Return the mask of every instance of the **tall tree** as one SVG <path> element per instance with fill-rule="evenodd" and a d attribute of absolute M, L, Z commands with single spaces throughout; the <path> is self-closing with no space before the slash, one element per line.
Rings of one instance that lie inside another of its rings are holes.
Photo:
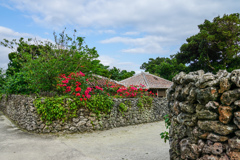
<path fill-rule="evenodd" d="M 16 51 L 9 54 L 10 61 L 8 65 L 7 74 L 7 78 L 3 86 L 4 90 L 8 93 L 27 93 L 46 91 L 55 91 L 57 82 L 56 79 L 60 74 L 69 74 L 72 72 L 76 72 L 81 71 L 90 77 L 94 74 L 101 75 L 107 77 L 112 77 L 116 80 L 120 80 L 125 77 L 132 76 L 128 74 L 133 72 L 130 72 L 123 73 L 117 68 L 113 74 L 110 68 L 100 63 L 100 60 L 97 59 L 99 56 L 95 47 L 91 48 L 84 44 L 84 37 L 75 37 L 75 33 L 73 38 L 70 37 L 62 31 L 59 38 L 54 34 L 56 45 L 49 42 L 35 41 L 33 45 L 31 38 L 27 42 L 22 38 L 18 41 L 14 40 L 10 41 L 6 40 L 0 43 L 6 47 L 12 48 L 17 45 Z M 1 76 L 0 81 L 1 83 Z"/>
<path fill-rule="evenodd" d="M 171 81 L 173 77 L 177 74 L 182 71 L 187 71 L 187 67 L 184 65 L 180 63 L 181 64 L 178 64 L 175 58 L 173 58 L 157 57 L 156 59 L 150 58 L 148 62 L 143 63 L 140 69 L 143 69 L 148 72 L 156 75 L 169 80 Z"/>
<path fill-rule="evenodd" d="M 227 15 L 226 14 L 222 17 L 219 16 L 214 18 L 212 22 L 205 20 L 204 23 L 199 25 L 200 32 L 197 34 L 190 37 L 186 39 L 187 43 L 183 44 L 180 48 L 180 51 L 174 56 L 177 60 L 178 63 L 182 63 L 188 65 L 189 70 L 192 71 L 202 69 L 206 72 L 211 72 L 216 73 L 220 69 L 226 69 L 230 71 L 240 67 L 240 22 L 239 13 Z"/>
<path fill-rule="evenodd" d="M 115 67 L 111 68 L 113 69 L 109 69 L 109 73 L 108 73 L 110 78 L 117 81 L 120 81 L 124 79 L 128 78 L 134 75 L 135 73 L 136 72 L 132 71 L 129 72 L 125 70 L 121 70 Z"/>

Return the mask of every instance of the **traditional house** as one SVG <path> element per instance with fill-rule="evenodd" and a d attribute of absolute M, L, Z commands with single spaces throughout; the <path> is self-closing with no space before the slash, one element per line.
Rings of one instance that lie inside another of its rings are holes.
<path fill-rule="evenodd" d="M 166 97 L 166 90 L 172 86 L 170 85 L 174 84 L 170 81 L 157 76 L 146 72 L 142 72 L 140 73 L 135 75 L 131 77 L 124 80 L 120 81 L 120 83 L 126 85 L 124 86 L 137 85 L 143 84 L 142 85 L 146 86 L 146 89 L 153 92 L 153 93 L 157 93 L 158 97 Z"/>
<path fill-rule="evenodd" d="M 88 83 L 90 86 L 91 87 L 99 86 L 100 87 L 106 87 L 107 85 L 110 86 L 115 86 L 120 87 L 125 86 L 119 82 L 116 81 L 99 75 L 95 75 L 95 73 L 91 79 L 90 77 L 90 81 L 89 79 Z"/>

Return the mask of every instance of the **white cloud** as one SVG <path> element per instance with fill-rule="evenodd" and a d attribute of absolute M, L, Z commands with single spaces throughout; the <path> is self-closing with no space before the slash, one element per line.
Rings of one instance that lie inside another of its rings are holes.
<path fill-rule="evenodd" d="M 0 27 L 0 41 L 4 41 L 2 40 L 5 39 L 12 41 L 10 40 L 15 39 L 22 37 L 30 36 L 30 34 L 25 33 L 21 33 L 14 31 L 11 29 L 1 26 Z M 0 68 L 2 68 L 7 69 L 7 65 L 9 61 L 8 56 L 9 53 L 15 51 L 15 50 L 10 49 L 1 45 L 0 46 Z"/>
<path fill-rule="evenodd" d="M 9 28 L 8 28 L 1 26 L 0 27 L 0 41 L 3 41 L 3 39 L 8 39 L 6 40 L 13 41 L 11 40 L 16 39 L 18 41 L 20 37 L 26 38 L 24 39 L 27 40 L 27 38 L 32 38 L 38 40 L 40 40 L 44 42 L 49 40 L 42 38 L 41 37 L 32 35 L 27 33 L 23 33 L 17 32 Z M 9 53 L 16 51 L 16 45 L 15 48 L 11 49 L 8 48 L 1 45 L 0 46 L 0 68 L 2 68 L 7 69 L 7 65 L 9 61 L 8 56 Z M 51 40 L 50 42 L 52 42 Z M 33 41 L 32 43 L 34 43 Z"/>
<path fill-rule="evenodd" d="M 139 32 L 131 31 L 133 32 L 126 32 L 122 35 L 139 35 L 141 33 Z"/>
<path fill-rule="evenodd" d="M 198 29 L 197 25 L 203 23 L 205 19 L 211 20 L 218 15 L 222 16 L 224 13 L 229 14 L 239 12 L 240 1 L 234 0 L 222 1 L 224 0 L 203 0 L 199 1 L 195 0 L 172 0 L 168 1 L 164 0 L 110 0 L 50 0 L 40 0 L 36 1 L 30 0 L 2 0 L 2 6 L 10 6 L 21 11 L 26 15 L 31 18 L 38 24 L 52 28 L 61 28 L 67 26 L 67 25 L 74 26 L 81 31 L 83 29 L 83 33 L 87 33 L 114 34 L 124 31 L 123 35 L 127 36 L 146 35 L 142 38 L 120 37 L 115 37 L 108 39 L 102 40 L 101 43 L 120 43 L 127 44 L 128 48 L 122 49 L 122 52 L 131 53 L 146 53 L 169 54 L 167 48 L 181 44 L 183 44 L 187 38 L 197 33 Z"/>
<path fill-rule="evenodd" d="M 103 34 L 115 34 L 117 32 L 113 30 L 99 30 L 98 33 Z"/>
<path fill-rule="evenodd" d="M 109 66 L 113 66 L 114 62 L 115 64 L 117 60 L 111 57 L 104 55 L 100 55 L 98 59 L 100 60 L 103 65 Z"/>
<path fill-rule="evenodd" d="M 171 42 L 173 42 L 176 40 L 159 36 L 146 36 L 142 38 L 138 38 L 120 37 L 115 37 L 108 39 L 100 41 L 100 43 L 106 44 L 109 43 L 123 43 L 130 46 L 132 47 L 128 49 L 123 49 L 122 52 L 131 53 L 138 53 L 161 54 L 166 52 L 168 52 L 163 49 L 165 45 Z"/>
<path fill-rule="evenodd" d="M 110 68 L 111 68 L 115 67 L 120 69 L 122 70 L 133 71 L 138 72 L 140 71 L 139 66 L 138 64 L 131 62 L 121 62 L 121 61 L 109 56 L 105 55 L 100 55 L 98 59 L 100 60 L 103 65 L 110 66 Z"/>
<path fill-rule="evenodd" d="M 192 27 L 197 25 L 205 19 L 208 18 L 213 18 L 219 14 L 237 12 L 239 11 L 238 6 L 240 5 L 240 1 L 232 0 L 225 1 L 207 0 L 198 1 L 188 0 L 173 0 L 169 1 L 163 0 L 120 0 L 122 1 L 114 0 L 93 0 L 89 1 L 85 0 L 42 0 L 35 1 L 29 0 L 11 0 L 11 3 L 6 0 L 5 5 L 11 6 L 27 13 L 34 21 L 43 25 L 56 26 L 76 25 L 80 27 L 120 27 L 129 26 L 142 32 L 152 32 L 171 33 L 174 31 L 180 31 L 175 28 L 181 28 L 182 30 L 192 30 Z M 185 25 L 190 23 L 192 25 Z"/>
<path fill-rule="evenodd" d="M 0 47 L 0 58 L 1 56 L 0 61 L 0 68 L 3 68 L 5 71 L 7 69 L 7 65 L 9 61 L 8 59 L 8 55 L 11 51 L 12 53 L 12 50 L 8 48 L 1 46 Z"/>
<path fill-rule="evenodd" d="M 1 26 L 0 27 L 0 39 L 8 38 L 21 37 L 30 37 L 30 34 L 26 33 L 20 33 L 12 30 L 12 29 Z"/>

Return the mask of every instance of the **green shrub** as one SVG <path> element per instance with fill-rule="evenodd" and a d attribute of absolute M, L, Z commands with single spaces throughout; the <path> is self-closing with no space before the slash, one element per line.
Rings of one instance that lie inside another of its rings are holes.
<path fill-rule="evenodd" d="M 28 94 L 37 92 L 37 90 L 34 90 L 31 84 L 32 79 L 29 77 L 23 72 L 18 72 L 13 75 L 9 75 L 6 79 L 4 85 L 2 87 L 2 92 L 8 94 Z"/>
<path fill-rule="evenodd" d="M 166 129 L 168 129 L 170 127 L 171 123 L 170 119 L 168 114 L 164 116 L 165 124 Z M 163 131 L 165 132 L 160 133 L 162 139 L 164 139 L 165 144 L 167 141 L 168 139 L 169 141 L 169 132 L 167 131 Z"/>
<path fill-rule="evenodd" d="M 144 108 L 151 108 L 152 106 L 153 97 L 142 95 L 138 100 L 137 106 L 138 106 L 140 110 L 144 110 Z"/>

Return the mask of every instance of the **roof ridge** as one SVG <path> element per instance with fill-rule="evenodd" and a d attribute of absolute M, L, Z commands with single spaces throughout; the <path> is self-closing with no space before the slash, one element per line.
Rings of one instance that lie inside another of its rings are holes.
<path fill-rule="evenodd" d="M 145 73 L 153 76 L 167 81 L 173 83 L 173 82 L 163 78 L 149 73 L 150 72 L 145 72 Z"/>
<path fill-rule="evenodd" d="M 146 87 L 149 88 L 149 85 L 147 80 L 144 74 L 144 72 L 141 72 L 141 74 L 143 77 L 146 84 Z"/>
<path fill-rule="evenodd" d="M 130 77 L 120 81 L 118 82 L 123 83 L 123 81 L 124 81 L 137 76 L 137 75 L 141 75 L 141 73 L 137 73 L 139 74 L 136 74 Z"/>
<path fill-rule="evenodd" d="M 91 74 L 94 76 L 98 77 L 99 78 L 103 78 L 111 81 L 121 85 L 126 86 L 122 83 L 117 81 L 103 76 L 95 74 Z"/>

